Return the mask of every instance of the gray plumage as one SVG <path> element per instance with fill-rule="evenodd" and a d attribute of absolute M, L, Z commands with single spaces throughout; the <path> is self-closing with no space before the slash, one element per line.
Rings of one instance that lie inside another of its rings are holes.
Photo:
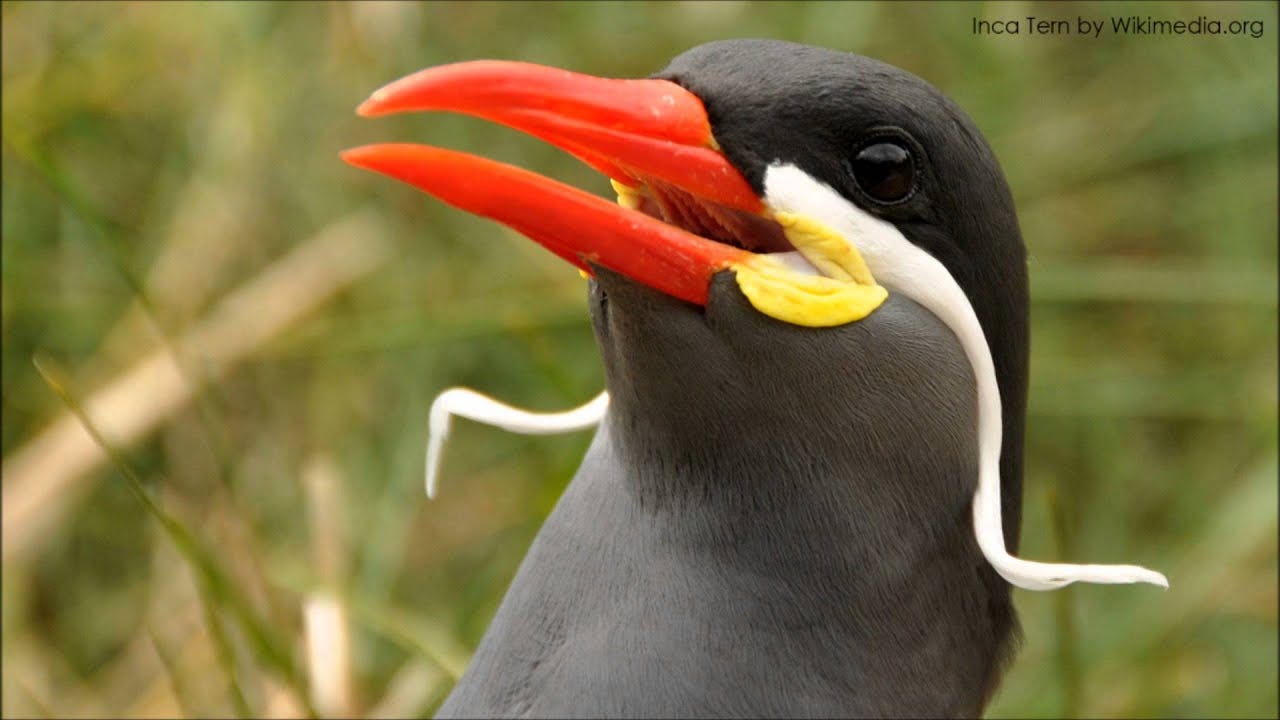
<path fill-rule="evenodd" d="M 576 476 L 534 542 L 467 672 L 439 712 L 439 717 L 973 716 L 980 712 L 1005 649 L 1008 597 L 973 541 L 969 509 L 976 476 L 974 379 L 956 339 L 936 318 L 899 294 L 861 322 L 820 332 L 781 323 L 753 310 L 726 272 L 716 276 L 706 313 L 600 268 L 590 304 L 612 398 L 609 411 Z"/>
<path fill-rule="evenodd" d="M 986 562 L 974 541 L 971 510 L 977 474 L 975 381 L 960 344 L 937 318 L 898 292 L 864 320 L 836 328 L 801 328 L 766 317 L 750 306 L 727 271 L 715 276 L 706 308 L 692 307 L 599 267 L 590 304 L 611 398 L 609 410 L 577 474 L 535 540 L 463 678 L 439 711 L 439 717 L 973 716 L 982 713 L 1018 635 L 1009 587 Z M 1003 403 L 1004 435 L 1001 469 L 1006 543 L 1016 550 L 1020 517 L 1027 355 L 1027 295 L 1024 252 L 1010 195 L 994 156 L 968 117 L 933 87 L 903 71 L 867 58 L 773 41 L 716 42 L 686 52 L 661 73 L 701 97 L 722 150 L 759 194 L 768 163 L 791 162 L 939 259 L 966 293 L 989 341 Z M 915 148 L 920 187 L 902 203 L 876 204 L 862 195 L 848 173 L 848 154 L 884 132 Z"/>

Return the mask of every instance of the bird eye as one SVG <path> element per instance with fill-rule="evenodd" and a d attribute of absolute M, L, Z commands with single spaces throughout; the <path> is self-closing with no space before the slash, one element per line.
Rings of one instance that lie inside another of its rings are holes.
<path fill-rule="evenodd" d="M 900 144 L 893 142 L 878 142 L 863 147 L 852 160 L 851 167 L 855 180 L 863 192 L 878 201 L 889 203 L 905 200 L 915 188 L 915 165 L 911 152 Z"/>

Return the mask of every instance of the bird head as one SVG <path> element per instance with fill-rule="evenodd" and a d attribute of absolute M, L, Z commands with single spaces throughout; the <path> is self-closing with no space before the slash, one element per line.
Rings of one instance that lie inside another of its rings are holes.
<path fill-rule="evenodd" d="M 518 62 L 475 61 L 427 69 L 378 89 L 357 111 L 367 117 L 407 111 L 449 111 L 473 115 L 530 133 L 573 154 L 608 177 L 617 193 L 616 204 L 528 171 L 470 155 L 422 145 L 371 145 L 344 152 L 347 162 L 400 179 L 452 205 L 511 226 L 592 276 L 591 305 L 621 451 L 664 458 L 694 458 L 707 470 L 767 466 L 786 474 L 803 457 L 819 463 L 855 452 L 904 479 L 915 470 L 902 464 L 936 452 L 970 471 L 944 489 L 897 482 L 882 506 L 931 507 L 948 521 L 971 510 L 979 547 L 1002 577 L 1027 588 L 1046 589 L 1078 580 L 1132 582 L 1085 566 L 1048 566 L 1011 557 L 1019 529 L 1028 343 L 1025 253 L 1010 192 L 992 151 L 966 113 L 934 87 L 905 71 L 866 57 L 771 40 L 733 40 L 694 47 L 648 79 L 618 81 Z"/>

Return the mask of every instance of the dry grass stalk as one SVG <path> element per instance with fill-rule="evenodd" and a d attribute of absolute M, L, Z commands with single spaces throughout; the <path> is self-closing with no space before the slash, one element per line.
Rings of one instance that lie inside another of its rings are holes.
<path fill-rule="evenodd" d="M 112 444 L 128 447 L 189 403 L 196 391 L 181 368 L 195 362 L 204 372 L 192 374 L 190 380 L 196 383 L 218 377 L 336 293 L 377 267 L 389 255 L 378 222 L 370 213 L 359 212 L 330 225 L 225 298 L 205 318 L 173 342 L 173 349 L 163 344 L 84 401 L 86 413 Z M 75 417 L 65 412 L 41 432 L 11 454 L 3 463 L 3 560 L 6 564 L 31 553 L 89 487 L 90 472 L 107 457 Z"/>
<path fill-rule="evenodd" d="M 345 545 L 342 494 L 342 478 L 335 464 L 325 455 L 313 459 L 304 470 L 304 482 L 307 492 L 313 561 L 321 585 L 304 600 L 304 617 L 307 646 L 307 665 L 313 704 L 322 717 L 354 717 L 354 701 L 349 613 L 340 593 L 345 581 Z"/>
<path fill-rule="evenodd" d="M 401 666 L 388 683 L 386 692 L 378 703 L 368 711 L 366 717 L 375 719 L 380 718 L 399 718 L 419 716 L 427 702 L 441 685 L 452 680 L 436 664 L 420 659 L 411 659 Z"/>

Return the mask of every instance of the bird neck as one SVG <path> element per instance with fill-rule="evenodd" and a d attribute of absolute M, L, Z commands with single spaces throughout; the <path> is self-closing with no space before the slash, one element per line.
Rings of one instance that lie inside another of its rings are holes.
<path fill-rule="evenodd" d="M 971 510 L 978 469 L 977 401 L 973 371 L 955 337 L 936 317 L 899 293 L 865 320 L 823 333 L 762 320 L 732 292 L 721 293 L 702 315 L 602 275 L 592 290 L 593 312 L 610 398 L 609 409 L 579 479 L 600 490 L 591 507 L 621 506 L 663 568 L 688 568 L 687 583 L 720 582 L 732 605 L 779 624 L 779 637 L 801 627 L 828 634 L 805 647 L 830 641 L 864 673 L 883 673 L 890 685 L 909 675 L 919 680 L 910 688 L 924 691 L 944 677 L 958 687 L 990 689 L 1017 627 L 1007 585 L 983 558 L 972 534 Z M 896 658 L 892 668 L 877 657 Z"/>
<path fill-rule="evenodd" d="M 895 557 L 918 560 L 936 555 L 941 545 L 974 550 L 969 514 L 978 461 L 976 444 L 955 438 L 971 426 L 970 403 L 961 402 L 929 414 L 890 414 L 877 411 L 874 397 L 862 397 L 863 413 L 849 413 L 845 407 L 840 418 L 823 418 L 818 406 L 803 425 L 765 397 L 725 415 L 723 405 L 708 413 L 689 408 L 674 416 L 664 401 L 662 411 L 648 413 L 649 399 L 614 394 L 603 427 L 623 469 L 620 475 L 624 490 L 643 508 L 704 518 L 699 527 L 732 535 L 755 534 L 811 542 L 847 556 L 863 575 L 880 566 L 887 547 Z"/>
<path fill-rule="evenodd" d="M 823 667 L 838 667 L 855 696 L 870 697 L 887 687 L 915 697 L 946 696 L 950 715 L 978 715 L 994 690 L 1012 647 L 1017 624 L 1007 587 L 983 559 L 972 534 L 969 511 L 977 460 L 975 451 L 930 456 L 927 449 L 951 445 L 918 436 L 917 454 L 900 452 L 906 446 L 879 438 L 852 442 L 847 452 L 771 439 L 745 428 L 735 432 L 714 423 L 700 423 L 703 434 L 679 435 L 628 413 L 625 404 L 611 407 L 598 441 L 612 457 L 609 474 L 661 551 L 664 567 L 693 568 L 689 577 L 670 577 L 678 585 L 712 587 L 751 624 L 764 619 L 777 625 L 775 636 L 792 638 L 796 648 L 768 652 L 832 653 L 814 661 Z M 737 627 L 712 621 L 711 627 Z"/>

